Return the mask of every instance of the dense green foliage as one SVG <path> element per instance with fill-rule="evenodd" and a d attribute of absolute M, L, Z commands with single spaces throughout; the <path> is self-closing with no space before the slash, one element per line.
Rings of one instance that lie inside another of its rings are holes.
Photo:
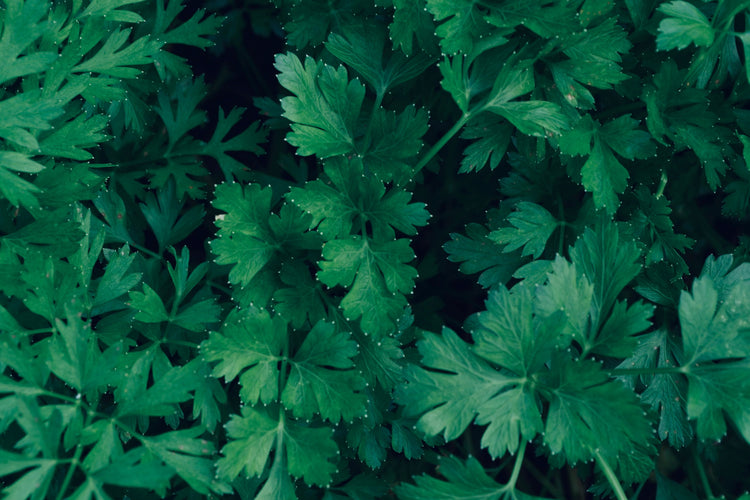
<path fill-rule="evenodd" d="M 486 0 L 216 0 L 197 10 L 176 0 L 0 0 L 0 485 L 4 499 L 207 498 L 443 499 L 642 498 L 747 498 L 750 430 L 750 26 L 750 1 L 742 0 Z"/>

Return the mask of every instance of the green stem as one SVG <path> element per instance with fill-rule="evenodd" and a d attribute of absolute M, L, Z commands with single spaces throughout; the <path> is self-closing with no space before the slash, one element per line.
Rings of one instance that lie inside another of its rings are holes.
<path fill-rule="evenodd" d="M 61 500 L 63 499 L 73 477 L 75 470 L 80 465 L 80 460 L 83 450 L 83 444 L 79 441 L 74 452 L 74 456 L 71 460 L 62 484 L 57 495 L 56 500 Z M 91 413 L 87 412 L 84 427 L 85 428 L 89 426 L 91 422 Z M 82 399 L 75 399 L 79 412 L 82 404 Z"/>
<path fill-rule="evenodd" d="M 214 288 L 224 293 L 229 296 L 231 296 L 233 291 L 229 288 L 225 286 L 219 284 L 211 280 L 207 280 L 207 283 L 209 287 Z"/>
<path fill-rule="evenodd" d="M 558 201 L 558 225 L 560 229 L 558 247 L 558 254 L 563 257 L 564 246 L 565 228 L 567 224 L 564 219 L 564 207 L 562 197 L 558 195 L 557 199 Z"/>
<path fill-rule="evenodd" d="M 137 242 L 125 240 L 124 243 L 126 243 L 135 249 L 141 252 L 161 260 L 163 257 L 155 252 L 137 243 Z"/>
<path fill-rule="evenodd" d="M 441 137 L 420 160 L 415 167 L 414 174 L 418 173 L 428 162 L 434 158 L 437 154 L 454 135 L 459 132 L 462 127 L 471 119 L 476 112 L 477 107 L 472 110 L 470 110 L 464 113 L 458 121 L 454 124 L 452 128 Z"/>
<path fill-rule="evenodd" d="M 614 472 L 606 460 L 601 454 L 599 450 L 595 449 L 593 452 L 597 460 L 598 464 L 608 481 L 614 492 L 617 499 L 620 500 L 629 500 L 623 488 Z"/>
<path fill-rule="evenodd" d="M 654 198 L 658 199 L 662 197 L 668 180 L 667 175 L 665 171 L 662 171 L 662 172 L 659 185 L 657 191 Z"/>
<path fill-rule="evenodd" d="M 697 449 L 693 446 L 693 453 L 692 453 L 697 471 L 703 488 L 705 492 L 707 500 L 713 500 L 717 498 L 713 495 L 709 481 L 702 462 L 701 461 Z"/>
<path fill-rule="evenodd" d="M 517 453 L 512 473 L 507 485 L 507 488 L 514 489 L 518 479 L 525 454 L 525 452 L 527 445 L 527 440 L 522 440 L 517 451 Z"/>
<path fill-rule="evenodd" d="M 371 141 L 371 136 L 373 120 L 374 115 L 381 105 L 384 97 L 384 89 L 380 89 L 377 93 L 372 109 L 369 122 L 365 134 L 363 142 L 362 153 L 366 152 L 369 149 Z"/>

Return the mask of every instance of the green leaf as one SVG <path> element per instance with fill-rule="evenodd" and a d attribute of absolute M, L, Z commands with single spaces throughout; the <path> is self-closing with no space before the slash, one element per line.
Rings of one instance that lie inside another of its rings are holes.
<path fill-rule="evenodd" d="M 460 138 L 474 140 L 465 149 L 459 173 L 467 173 L 473 171 L 480 171 L 487 164 L 491 170 L 495 170 L 502 160 L 511 142 L 512 128 L 505 123 L 498 122 L 496 118 L 485 115 L 481 115 L 464 128 Z"/>
<path fill-rule="evenodd" d="M 489 232 L 483 225 L 472 223 L 465 227 L 466 235 L 458 233 L 450 233 L 451 240 L 444 244 L 443 248 L 448 254 L 448 260 L 452 262 L 460 262 L 459 271 L 465 274 L 481 273 L 477 280 L 480 285 L 486 288 L 507 283 L 521 262 L 518 253 L 507 254 L 503 252 L 503 246 L 495 242 L 488 237 Z"/>
<path fill-rule="evenodd" d="M 394 46 L 400 48 L 406 56 L 411 56 L 414 52 L 414 37 L 422 50 L 429 51 L 435 45 L 435 28 L 432 17 L 426 9 L 426 0 L 393 0 L 395 10 L 392 23 L 389 28 L 390 38 Z"/>
<path fill-rule="evenodd" d="M 41 171 L 44 166 L 32 160 L 26 155 L 18 152 L 0 151 L 0 192 L 12 205 L 16 206 L 20 205 L 31 208 L 38 206 L 38 201 L 35 195 L 40 189 L 21 177 L 20 177 L 13 172 L 27 172 L 32 173 Z"/>
<path fill-rule="evenodd" d="M 648 329 L 652 325 L 651 320 L 654 310 L 654 306 L 639 301 L 629 305 L 623 301 L 616 301 L 606 321 L 601 327 L 595 339 L 589 343 L 591 351 L 606 356 L 621 358 L 629 355 L 633 350 L 638 342 L 635 336 Z"/>
<path fill-rule="evenodd" d="M 36 0 L 28 2 L 15 2 L 7 5 L 3 21 L 3 35 L 0 43 L 0 83 L 4 83 L 11 79 L 30 74 L 41 72 L 48 69 L 57 56 L 56 52 L 46 51 L 30 51 L 26 53 L 28 47 L 34 45 L 39 38 L 52 32 L 52 28 L 44 18 L 48 15 L 50 7 L 46 0 Z"/>
<path fill-rule="evenodd" d="M 406 263 L 414 259 L 414 254 L 409 245 L 409 240 L 403 239 L 378 243 L 355 235 L 345 239 L 328 241 L 323 248 L 323 261 L 319 262 L 320 270 L 317 275 L 321 282 L 330 287 L 338 285 L 351 288 L 340 304 L 347 318 L 352 319 L 361 318 L 361 326 L 365 332 L 382 335 L 394 329 L 396 320 L 401 316 L 406 302 L 404 295 L 409 293 L 413 288 L 417 271 Z"/>
<path fill-rule="evenodd" d="M 503 493 L 505 488 L 490 477 L 476 458 L 470 457 L 463 463 L 453 455 L 441 458 L 439 464 L 439 472 L 446 480 L 441 480 L 425 475 L 413 477 L 416 484 L 402 484 L 398 486 L 396 492 L 400 498 L 412 500 L 462 499 L 495 500 L 506 497 Z"/>
<path fill-rule="evenodd" d="M 3 489 L 4 497 L 5 500 L 24 500 L 28 498 L 41 498 L 46 495 L 51 485 L 55 470 L 55 462 L 49 463 L 45 462 L 25 473 L 18 479 L 14 481 L 11 485 Z"/>
<path fill-rule="evenodd" d="M 206 119 L 205 111 L 197 109 L 206 92 L 206 85 L 201 77 L 194 81 L 189 79 L 184 80 L 178 83 L 173 96 L 166 92 L 158 93 L 158 105 L 154 109 L 165 125 L 169 139 L 168 151 L 172 149 L 189 131 L 203 124 Z M 176 110 L 174 109 L 172 101 L 176 101 Z"/>
<path fill-rule="evenodd" d="M 338 453 L 338 448 L 332 437 L 331 429 L 298 424 L 292 420 L 287 420 L 282 412 L 275 418 L 265 412 L 246 407 L 242 411 L 242 416 L 233 415 L 227 425 L 229 441 L 222 449 L 223 457 L 218 460 L 218 472 L 221 478 L 233 479 L 244 470 L 246 475 L 255 476 L 261 475 L 267 463 L 269 454 L 273 450 L 279 458 L 275 458 L 268 481 L 256 498 L 288 498 L 292 486 L 287 484 L 289 475 L 303 479 L 307 483 L 326 487 L 330 484 L 335 468 L 334 460 Z M 280 494 L 286 490 L 287 495 Z"/>
<path fill-rule="evenodd" d="M 81 73 L 93 72 L 118 78 L 132 79 L 137 77 L 143 72 L 131 66 L 151 64 L 153 55 L 157 53 L 162 44 L 151 40 L 146 36 L 139 38 L 133 42 L 129 42 L 131 32 L 130 28 L 122 30 L 118 29 L 113 30 L 96 54 L 72 68 L 72 72 Z"/>
<path fill-rule="evenodd" d="M 550 387 L 551 393 L 549 412 L 546 422 L 544 440 L 553 455 L 560 453 L 569 464 L 593 459 L 598 452 L 611 464 L 616 464 L 620 480 L 628 483 L 643 480 L 651 470 L 655 453 L 653 430 L 636 395 L 619 382 L 610 380 L 599 364 L 588 360 L 572 360 L 558 355 L 552 359 L 551 370 L 545 377 L 545 382 Z M 648 464 L 646 469 L 632 466 L 640 460 Z M 613 434 L 612 428 L 617 428 L 620 432 Z"/>
<path fill-rule="evenodd" d="M 690 490 L 678 483 L 669 479 L 657 472 L 656 476 L 657 480 L 656 500 L 698 500 L 698 497 Z M 746 500 L 744 498 L 740 497 L 742 500 Z"/>
<path fill-rule="evenodd" d="M 114 383 L 118 378 L 114 369 L 120 359 L 124 348 L 120 342 L 112 345 L 102 353 L 92 331 L 90 323 L 84 323 L 78 316 L 69 315 L 66 322 L 57 319 L 56 324 L 59 335 L 54 338 L 47 363 L 51 371 L 80 393 L 88 393 L 100 387 Z"/>
<path fill-rule="evenodd" d="M 477 326 L 472 333 L 475 340 L 475 352 L 484 359 L 500 365 L 518 375 L 525 377 L 541 369 L 554 349 L 566 347 L 564 339 L 560 338 L 561 324 L 557 315 L 539 316 L 533 314 L 533 298 L 529 287 L 520 284 L 510 292 L 503 287 L 491 290 L 485 303 L 486 311 L 476 314 Z"/>
<path fill-rule="evenodd" d="M 616 16 L 606 19 L 597 25 L 588 27 L 571 36 L 566 33 L 563 52 L 569 59 L 552 64 L 553 76 L 566 100 L 574 105 L 581 103 L 583 108 L 587 109 L 589 104 L 593 104 L 593 97 L 584 86 L 607 89 L 630 78 L 623 71 L 620 65 L 622 58 L 621 54 L 627 53 L 632 46 L 628 38 L 628 33 L 617 23 Z"/>
<path fill-rule="evenodd" d="M 661 4 L 657 10 L 668 16 L 660 22 L 658 28 L 659 34 L 656 39 L 657 45 L 657 50 L 685 49 L 692 42 L 698 47 L 711 45 L 714 40 L 714 29 L 704 14 L 695 6 L 685 1 L 677 0 L 667 3 Z"/>
<path fill-rule="evenodd" d="M 199 375 L 202 375 L 202 382 L 196 387 L 193 402 L 193 418 L 200 417 L 201 426 L 210 432 L 213 433 L 217 424 L 222 421 L 222 417 L 221 410 L 227 402 L 227 396 L 224 388 L 217 379 L 212 376 L 212 371 L 208 363 L 198 363 L 197 371 Z"/>
<path fill-rule="evenodd" d="M 202 355 L 208 361 L 220 361 L 213 369 L 214 376 L 230 381 L 238 376 L 241 387 L 240 395 L 245 403 L 254 404 L 259 401 L 268 405 L 279 397 L 279 367 L 286 335 L 286 323 L 279 317 L 271 317 L 268 312 L 250 309 L 233 309 L 227 317 L 220 332 L 212 332 L 209 338 L 201 344 Z"/>
<path fill-rule="evenodd" d="M 469 103 L 475 91 L 472 87 L 472 83 L 468 75 L 468 64 L 464 70 L 465 59 L 462 57 L 455 57 L 451 58 L 445 57 L 438 65 L 438 66 L 443 77 L 440 83 L 444 90 L 449 93 L 462 112 L 466 113 L 469 109 Z"/>
<path fill-rule="evenodd" d="M 259 476 L 264 470 L 269 455 L 275 444 L 279 422 L 272 419 L 267 413 L 256 410 L 246 406 L 242 411 L 242 416 L 232 415 L 229 422 L 225 425 L 229 439 L 228 443 L 221 450 L 224 457 L 220 458 L 217 464 L 218 473 L 221 477 L 229 480 L 234 479 L 243 469 L 246 475 Z M 279 449 L 278 453 L 282 453 Z"/>
<path fill-rule="evenodd" d="M 542 137 L 548 134 L 560 134 L 569 127 L 569 120 L 562 112 L 558 105 L 551 102 L 532 100 L 530 101 L 514 101 L 501 104 L 490 104 L 486 109 L 505 118 L 523 134 Z"/>
<path fill-rule="evenodd" d="M 488 236 L 490 240 L 504 246 L 503 253 L 511 252 L 523 246 L 522 256 L 532 255 L 535 260 L 540 257 L 545 248 L 547 241 L 560 223 L 543 207 L 534 203 L 522 201 L 515 206 L 515 211 L 506 218 L 512 227 L 505 227 L 494 230 Z"/>
<path fill-rule="evenodd" d="M 140 209 L 149 225 L 152 229 L 159 246 L 159 253 L 162 253 L 167 246 L 172 245 L 184 239 L 200 225 L 205 215 L 205 210 L 200 206 L 194 206 L 185 210 L 183 200 L 178 199 L 174 179 L 170 179 L 162 188 L 155 197 L 153 193 L 148 192 L 143 203 L 139 204 Z"/>
<path fill-rule="evenodd" d="M 130 300 L 129 305 L 136 313 L 135 319 L 148 323 L 157 323 L 169 320 L 169 315 L 166 310 L 163 301 L 155 291 L 145 283 L 143 285 L 143 292 L 131 291 L 129 294 Z"/>
<path fill-rule="evenodd" d="M 175 290 L 175 301 L 179 303 L 197 286 L 206 275 L 208 268 L 207 262 L 204 262 L 195 267 L 192 272 L 189 272 L 190 255 L 189 248 L 186 246 L 182 248 L 179 256 L 174 248 L 170 248 L 171 252 L 175 259 L 175 265 L 173 266 L 167 262 L 167 271 L 174 286 Z"/>
<path fill-rule="evenodd" d="M 600 138 L 616 153 L 627 160 L 644 159 L 648 159 L 654 156 L 656 151 L 650 135 L 648 132 L 638 129 L 639 122 L 631 117 L 631 115 L 626 114 L 604 124 L 600 129 L 598 133 Z"/>
<path fill-rule="evenodd" d="M 615 213 L 621 203 L 617 195 L 624 193 L 628 185 L 627 181 L 630 176 L 626 168 L 616 158 L 609 147 L 603 144 L 600 139 L 595 139 L 591 154 L 581 169 L 582 183 L 585 189 L 593 194 L 595 206 L 602 208 L 610 215 Z"/>
<path fill-rule="evenodd" d="M 134 12 L 127 10 L 120 10 L 119 7 L 136 3 L 139 3 L 144 0 L 95 0 L 90 3 L 80 15 L 80 17 L 102 17 L 112 21 L 137 22 L 143 22 L 144 20 L 141 16 Z"/>
<path fill-rule="evenodd" d="M 616 226 L 611 223 L 606 223 L 596 231 L 587 228 L 581 238 L 570 251 L 570 256 L 577 269 L 588 281 L 594 285 L 594 297 L 591 314 L 593 323 L 598 326 L 603 324 L 618 295 L 640 272 L 640 265 L 638 261 L 640 254 L 635 243 L 622 241 L 620 234 Z"/>
<path fill-rule="evenodd" d="M 241 108 L 234 108 L 225 116 L 223 109 L 219 108 L 217 118 L 217 124 L 209 141 L 201 146 L 199 150 L 201 154 L 209 156 L 217 161 L 227 181 L 231 181 L 234 175 L 247 169 L 245 165 L 228 154 L 230 152 L 249 152 L 259 156 L 265 152 L 260 145 L 266 138 L 266 129 L 261 127 L 261 123 L 256 121 L 240 132 L 228 138 L 230 132 L 240 121 L 245 109 Z"/>
<path fill-rule="evenodd" d="M 744 313 L 750 306 L 750 298 L 743 286 L 739 285 L 732 288 L 727 297 L 719 304 L 719 295 L 710 277 L 702 276 L 694 281 L 692 294 L 683 291 L 679 303 L 680 323 L 683 334 L 685 364 L 699 363 L 708 360 L 743 357 L 750 355 L 750 341 L 743 331 L 749 325 Z"/>
<path fill-rule="evenodd" d="M 246 286 L 271 259 L 275 251 L 270 228 L 268 224 L 271 201 L 271 189 L 265 189 L 256 184 L 244 186 L 238 183 L 225 183 L 216 187 L 214 207 L 227 213 L 217 216 L 216 223 L 219 228 L 218 237 L 210 243 L 217 256 L 216 262 L 220 264 L 233 264 L 229 275 L 230 282 Z"/>
<path fill-rule="evenodd" d="M 287 138 L 290 143 L 298 148 L 297 153 L 302 156 L 316 154 L 320 159 L 347 153 L 354 150 L 355 127 L 365 93 L 365 86 L 355 81 L 349 81 L 346 69 L 342 66 L 337 69 L 307 57 L 303 64 L 296 55 L 290 53 L 277 55 L 275 66 L 279 73 L 278 79 L 280 84 L 296 96 L 281 99 L 285 117 L 292 121 L 292 131 Z"/>
<path fill-rule="evenodd" d="M 726 433 L 725 414 L 736 426 L 746 440 L 750 440 L 750 429 L 746 424 L 748 418 L 747 407 L 750 397 L 750 386 L 742 373 L 747 369 L 750 350 L 750 339 L 748 335 L 748 309 L 750 305 L 750 297 L 747 286 L 747 266 L 740 266 L 731 272 L 727 272 L 732 263 L 732 258 L 721 258 L 717 260 L 708 259 L 701 276 L 693 282 L 692 295 L 684 290 L 680 298 L 679 313 L 683 339 L 684 358 L 681 369 L 688 377 L 687 413 L 689 418 L 697 420 L 697 436 L 702 439 L 721 439 Z"/>
<path fill-rule="evenodd" d="M 387 191 L 381 180 L 363 175 L 362 164 L 356 161 L 348 162 L 342 159 L 333 159 L 325 163 L 325 172 L 330 182 L 318 180 L 307 183 L 304 188 L 291 188 L 287 199 L 313 216 L 309 228 L 315 228 L 327 240 L 349 236 L 353 227 L 358 229 L 364 224 L 369 222 L 372 226 L 373 235 L 376 240 L 392 240 L 395 236 L 394 228 L 407 235 L 416 234 L 416 226 L 424 226 L 430 216 L 423 203 L 409 203 L 412 195 L 406 191 L 396 188 Z"/>
<path fill-rule="evenodd" d="M 313 326 L 291 361 L 291 371 L 281 396 L 281 402 L 295 417 L 308 419 L 318 412 L 325 419 L 336 423 L 341 419 L 349 423 L 356 417 L 362 416 L 365 411 L 365 396 L 361 393 L 365 386 L 365 381 L 354 368 L 352 358 L 357 354 L 357 345 L 346 332 L 337 332 L 335 325 L 321 321 Z"/>
<path fill-rule="evenodd" d="M 106 484 L 110 484 L 123 487 L 140 488 L 145 488 L 158 490 L 166 488 L 169 484 L 170 477 L 174 474 L 171 468 L 165 465 L 150 463 L 131 464 L 116 462 L 96 471 L 92 476 L 96 480 Z"/>
<path fill-rule="evenodd" d="M 535 307 L 540 315 L 550 316 L 559 311 L 563 312 L 566 319 L 562 332 L 565 338 L 575 340 L 581 345 L 585 345 L 589 331 L 589 317 L 594 294 L 594 287 L 586 276 L 580 272 L 576 265 L 557 255 L 551 266 L 547 271 L 548 281 L 545 286 L 538 288 Z"/>
<path fill-rule="evenodd" d="M 427 0 L 427 9 L 439 24 L 434 32 L 440 39 L 440 44 L 443 52 L 452 55 L 460 52 L 469 53 L 477 39 L 483 34 L 487 33 L 489 27 L 484 18 L 483 11 L 471 0 Z"/>
<path fill-rule="evenodd" d="M 144 441 L 145 446 L 175 472 L 194 490 L 200 494 L 208 495 L 212 492 L 219 494 L 227 494 L 232 492 L 232 488 L 226 483 L 217 477 L 214 456 L 216 451 L 211 441 L 196 438 L 205 432 L 202 427 L 197 426 L 191 428 L 164 433 L 151 437 Z"/>
<path fill-rule="evenodd" d="M 109 253 L 109 261 L 102 277 L 98 280 L 97 289 L 93 304 L 95 306 L 103 306 L 109 302 L 120 297 L 129 291 L 139 283 L 141 282 L 142 273 L 133 273 L 127 274 L 137 254 L 131 254 L 127 244 L 115 252 Z"/>
<path fill-rule="evenodd" d="M 673 127 L 678 141 L 687 145 L 697 156 L 704 168 L 706 179 L 710 187 L 715 190 L 721 183 L 719 177 L 725 173 L 727 169 L 727 164 L 724 158 L 725 155 L 721 136 L 715 133 L 694 125 L 686 124 L 680 124 Z"/>
<path fill-rule="evenodd" d="M 686 409 L 687 391 L 686 379 L 678 374 L 665 373 L 654 375 L 642 375 L 638 377 L 628 377 L 632 379 L 640 379 L 646 388 L 641 395 L 641 399 L 644 403 L 649 404 L 654 411 L 658 411 L 660 416 L 658 430 L 659 438 L 667 441 L 678 450 L 692 441 L 694 433 L 693 427 L 688 421 Z M 624 360 L 618 367 L 622 369 L 646 369 L 676 367 L 682 358 L 682 354 L 675 341 L 664 329 L 638 336 L 638 343 L 631 356 Z M 623 377 L 621 378 L 628 386 L 634 386 L 636 381 Z"/>
<path fill-rule="evenodd" d="M 414 79 L 427 69 L 433 62 L 426 54 L 420 53 L 413 57 L 407 57 L 400 53 L 396 52 L 383 65 L 383 51 L 385 44 L 385 33 L 379 26 L 372 24 L 358 26 L 356 30 L 348 30 L 343 37 L 335 33 L 330 34 L 326 43 L 326 48 L 340 60 L 359 73 L 372 87 L 378 95 L 384 95 L 389 90 L 400 84 Z"/>
<path fill-rule="evenodd" d="M 397 487 L 396 492 L 400 498 L 411 500 L 446 500 L 450 499 L 495 500 L 549 500 L 542 497 L 534 496 L 522 492 L 510 484 L 503 485 L 497 482 L 490 476 L 477 459 L 470 456 L 464 463 L 451 454 L 444 457 L 440 456 L 437 470 L 446 480 L 441 480 L 425 475 L 413 477 L 416 484 L 402 484 Z"/>
<path fill-rule="evenodd" d="M 414 105 L 409 105 L 400 113 L 390 112 L 380 108 L 376 110 L 371 117 L 370 131 L 371 142 L 364 153 L 363 160 L 365 172 L 371 172 L 378 178 L 383 181 L 393 180 L 397 185 L 402 185 L 412 180 L 413 174 L 413 159 L 421 150 L 423 143 L 423 137 L 428 128 L 428 113 L 423 109 L 417 109 Z"/>
<path fill-rule="evenodd" d="M 522 26 L 543 38 L 563 38 L 580 29 L 580 12 L 576 11 L 575 6 L 567 3 L 547 2 L 542 3 L 516 2 L 504 2 L 500 8 L 492 9 L 487 18 L 488 22 L 495 26 L 503 28 L 514 28 Z"/>
<path fill-rule="evenodd" d="M 218 322 L 220 317 L 221 309 L 214 298 L 197 301 L 194 301 L 187 305 L 180 308 L 176 315 L 170 319 L 172 323 L 193 332 L 202 332 L 206 331 L 207 325 Z"/>
<path fill-rule="evenodd" d="M 474 354 L 466 343 L 459 338 L 451 329 L 444 328 L 441 335 L 426 333 L 424 338 L 417 343 L 424 368 L 409 364 L 404 371 L 408 383 L 397 387 L 396 392 L 396 401 L 405 406 L 405 415 L 419 417 L 416 426 L 418 430 L 432 436 L 442 434 L 447 441 L 457 438 L 474 420 L 480 408 L 484 407 L 491 400 L 502 395 L 503 391 L 513 387 L 513 381 L 501 372 L 492 368 L 489 364 Z"/>
<path fill-rule="evenodd" d="M 181 0 L 158 0 L 154 20 L 154 32 L 159 34 L 159 40 L 167 44 L 175 43 L 202 48 L 210 47 L 214 42 L 207 37 L 217 34 L 224 19 L 213 14 L 206 15 L 206 9 L 197 9 L 188 20 L 179 19 L 180 23 L 176 26 L 172 26 L 174 22 L 183 11 L 184 7 Z"/>
<path fill-rule="evenodd" d="M 40 153 L 46 155 L 77 160 L 89 160 L 95 157 L 85 149 L 97 146 L 110 138 L 104 131 L 109 119 L 104 115 L 95 115 L 88 117 L 82 114 L 72 120 L 56 126 L 55 130 L 39 142 Z"/>
<path fill-rule="evenodd" d="M 170 368 L 148 388 L 139 388 L 136 394 L 129 396 L 117 406 L 116 415 L 120 416 L 133 415 L 169 416 L 175 412 L 173 405 L 189 400 L 193 397 L 191 393 L 201 382 L 193 365 L 189 364 L 182 366 L 178 366 Z M 135 377 L 138 373 L 131 373 Z"/>
<path fill-rule="evenodd" d="M 297 261 L 291 261 L 282 266 L 280 274 L 280 280 L 289 287 L 280 288 L 274 292 L 273 299 L 275 303 L 274 309 L 281 316 L 295 329 L 300 329 L 308 320 L 311 325 L 326 317 L 325 307 L 320 287 L 314 281 L 306 265 Z"/>

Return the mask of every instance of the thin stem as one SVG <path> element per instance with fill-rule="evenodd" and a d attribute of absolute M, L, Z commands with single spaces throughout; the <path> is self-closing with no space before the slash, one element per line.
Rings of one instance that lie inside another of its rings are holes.
<path fill-rule="evenodd" d="M 414 174 L 418 173 L 437 154 L 454 135 L 459 132 L 462 127 L 472 118 L 475 113 L 476 107 L 475 110 L 470 110 L 464 113 L 458 121 L 454 124 L 452 128 L 441 137 L 420 160 L 415 167 Z"/>
<path fill-rule="evenodd" d="M 668 180 L 667 175 L 665 171 L 662 171 L 659 185 L 657 191 L 654 198 L 658 199 L 662 197 Z"/>
<path fill-rule="evenodd" d="M 374 115 L 381 105 L 384 97 L 385 89 L 380 89 L 377 93 L 372 109 L 369 122 L 364 136 L 362 152 L 364 153 L 369 149 L 371 141 L 371 136 L 373 120 Z"/>
<path fill-rule="evenodd" d="M 123 242 L 128 244 L 135 249 L 141 252 L 161 260 L 163 257 L 155 252 L 154 252 L 134 241 L 124 240 Z"/>
<path fill-rule="evenodd" d="M 211 280 L 207 280 L 207 282 L 208 286 L 220 291 L 231 297 L 232 293 L 231 289 L 225 286 L 219 284 Z"/>
<path fill-rule="evenodd" d="M 567 224 L 564 219 L 564 207 L 562 197 L 558 195 L 557 199 L 558 201 L 558 225 L 560 229 L 558 247 L 558 254 L 562 256 L 563 255 L 564 247 L 565 228 Z"/>
<path fill-rule="evenodd" d="M 512 473 L 507 485 L 507 488 L 514 489 L 518 479 L 525 454 L 526 447 L 528 442 L 526 440 L 522 440 L 517 451 L 517 453 Z"/>
<path fill-rule="evenodd" d="M 599 450 L 595 449 L 593 452 L 597 460 L 597 463 L 607 479 L 614 492 L 617 499 L 620 500 L 629 500 L 623 488 L 614 472 L 606 460 L 601 454 Z"/>
<path fill-rule="evenodd" d="M 707 500 L 713 500 L 717 498 L 713 495 L 709 481 L 702 462 L 700 458 L 696 448 L 694 446 L 692 453 L 697 471 L 703 488 L 705 492 Z"/>
<path fill-rule="evenodd" d="M 62 484 L 57 495 L 56 500 L 62 500 L 69 486 L 74 474 L 75 470 L 80 464 L 80 460 L 83 450 L 83 444 L 79 441 L 74 452 L 74 456 L 71 460 Z M 91 413 L 87 412 L 83 429 L 89 426 L 91 422 Z M 82 405 L 81 399 L 76 399 L 76 405 L 79 411 Z"/>

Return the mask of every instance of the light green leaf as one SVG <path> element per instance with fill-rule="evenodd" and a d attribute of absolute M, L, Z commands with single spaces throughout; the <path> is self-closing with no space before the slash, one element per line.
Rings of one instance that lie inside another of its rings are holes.
<path fill-rule="evenodd" d="M 505 227 L 494 230 L 488 236 L 490 240 L 504 246 L 503 253 L 511 252 L 523 246 L 522 256 L 533 255 L 534 260 L 540 257 L 545 248 L 547 241 L 558 226 L 558 221 L 543 207 L 534 203 L 523 201 L 515 205 L 515 211 L 508 216 L 507 220 L 512 227 Z"/>
<path fill-rule="evenodd" d="M 667 3 L 662 3 L 657 10 L 668 16 L 660 22 L 658 29 L 659 33 L 656 40 L 658 50 L 684 49 L 693 42 L 698 47 L 709 46 L 713 43 L 715 34 L 714 29 L 708 19 L 697 7 L 686 1 L 678 0 Z"/>
<path fill-rule="evenodd" d="M 610 215 L 615 213 L 621 203 L 617 195 L 624 193 L 629 175 L 628 171 L 615 157 L 609 147 L 603 144 L 601 140 L 595 138 L 591 154 L 581 169 L 582 183 L 586 190 L 593 193 L 594 202 L 597 208 L 602 208 Z"/>
<path fill-rule="evenodd" d="M 416 428 L 430 436 L 442 434 L 447 441 L 457 438 L 474 420 L 479 411 L 492 400 L 497 397 L 502 397 L 503 392 L 513 387 L 514 383 L 508 376 L 490 366 L 487 362 L 475 355 L 468 345 L 449 329 L 445 327 L 441 335 L 428 333 L 417 343 L 424 368 L 416 365 L 407 365 L 405 375 L 408 383 L 396 388 L 396 401 L 405 406 L 405 415 L 418 417 Z"/>
<path fill-rule="evenodd" d="M 285 322 L 278 316 L 272 318 L 267 311 L 261 311 L 248 308 L 242 310 L 236 309 L 231 311 L 224 323 L 221 332 L 211 332 L 209 339 L 201 343 L 201 351 L 206 361 L 220 361 L 213 369 L 214 376 L 230 381 L 239 376 L 241 387 L 240 394 L 244 402 L 254 404 L 260 401 L 267 404 L 277 400 L 279 393 L 278 383 L 279 371 L 278 364 L 281 358 L 287 332 Z"/>
<path fill-rule="evenodd" d="M 354 367 L 352 359 L 357 353 L 356 342 L 346 333 L 337 331 L 333 324 L 319 321 L 308 334 L 291 361 L 292 368 L 281 396 L 282 403 L 296 417 L 309 419 L 316 413 L 320 413 L 321 417 L 336 423 L 341 419 L 350 423 L 355 417 L 362 416 L 365 411 L 365 396 L 361 392 L 365 387 L 365 381 Z"/>
<path fill-rule="evenodd" d="M 169 320 L 169 315 L 166 310 L 163 301 L 155 291 L 148 285 L 143 283 L 143 292 L 131 291 L 129 294 L 130 300 L 129 305 L 136 313 L 135 319 L 148 323 L 157 323 Z"/>
<path fill-rule="evenodd" d="M 292 121 L 292 131 L 287 138 L 290 143 L 298 148 L 297 153 L 302 156 L 316 154 L 320 159 L 347 153 L 354 150 L 355 128 L 365 92 L 365 86 L 355 81 L 349 81 L 346 69 L 342 66 L 336 69 L 308 57 L 303 64 L 296 55 L 289 53 L 277 55 L 275 66 L 280 73 L 278 77 L 280 84 L 296 96 L 281 99 L 285 117 Z"/>

